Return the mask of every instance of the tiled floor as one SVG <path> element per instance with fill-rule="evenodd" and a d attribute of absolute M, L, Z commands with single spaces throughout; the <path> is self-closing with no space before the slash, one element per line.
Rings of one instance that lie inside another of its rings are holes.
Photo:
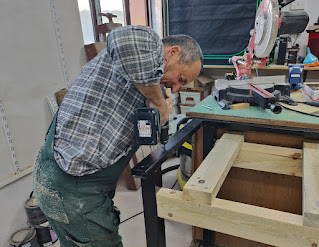
<path fill-rule="evenodd" d="M 118 182 L 116 194 L 114 200 L 115 205 L 121 210 L 121 221 L 122 221 L 138 213 L 143 211 L 141 188 L 136 191 L 128 191 L 125 185 L 125 181 L 121 178 Z M 146 247 L 146 241 L 144 223 L 144 218 L 143 214 L 141 214 L 121 224 L 119 230 L 123 240 L 124 247 Z M 182 224 L 176 222 L 165 220 L 166 238 L 166 247 L 189 247 L 192 239 L 192 230 L 191 226 Z M 163 174 L 163 187 L 171 188 L 174 184 L 176 180 L 176 170 Z M 171 158 L 162 165 L 162 170 L 170 166 L 179 164 L 179 158 Z M 173 189 L 180 189 L 177 182 Z M 58 247 L 60 246 L 57 242 L 53 247 Z"/>

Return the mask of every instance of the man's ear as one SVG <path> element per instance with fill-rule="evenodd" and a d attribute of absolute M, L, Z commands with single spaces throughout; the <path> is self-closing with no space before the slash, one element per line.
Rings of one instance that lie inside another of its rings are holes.
<path fill-rule="evenodd" d="M 181 51 L 181 50 L 180 46 L 171 46 L 169 49 L 169 55 L 172 56 L 180 55 Z"/>
<path fill-rule="evenodd" d="M 169 61 L 176 56 L 179 56 L 181 52 L 181 48 L 178 46 L 168 46 L 164 47 L 164 61 L 165 63 Z"/>

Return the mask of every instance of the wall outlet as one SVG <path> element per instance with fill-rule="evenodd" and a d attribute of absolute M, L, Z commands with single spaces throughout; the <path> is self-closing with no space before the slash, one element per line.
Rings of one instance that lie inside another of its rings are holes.
<path fill-rule="evenodd" d="M 291 8 L 289 9 L 294 10 L 304 10 L 305 8 L 305 0 L 295 0 L 295 1 L 291 3 Z"/>

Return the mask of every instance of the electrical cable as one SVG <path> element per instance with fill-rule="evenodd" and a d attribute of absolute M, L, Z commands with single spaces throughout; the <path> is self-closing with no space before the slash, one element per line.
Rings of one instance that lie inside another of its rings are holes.
<path fill-rule="evenodd" d="M 163 170 L 161 174 L 163 175 L 164 174 L 168 172 L 173 170 L 178 169 L 178 167 L 181 165 L 177 164 L 179 165 L 175 165 L 167 168 Z M 121 224 L 141 214 L 145 212 L 143 211 L 140 212 L 120 222 L 119 224 Z M 173 189 L 175 186 L 177 182 L 177 178 L 173 185 L 170 189 Z"/>
<path fill-rule="evenodd" d="M 173 170 L 175 170 L 179 168 L 180 164 L 172 166 L 171 166 L 162 170 L 161 174 L 164 175 L 164 174 Z"/>
<path fill-rule="evenodd" d="M 170 189 L 173 189 L 178 181 L 177 178 L 175 182 L 173 185 Z"/>
<path fill-rule="evenodd" d="M 293 41 L 292 47 L 296 45 L 295 44 L 297 40 L 299 37 L 300 33 L 298 34 L 297 35 L 294 42 Z"/>
<path fill-rule="evenodd" d="M 143 213 L 145 211 L 142 211 L 138 213 L 120 222 L 119 224 L 121 224 L 139 215 Z"/>

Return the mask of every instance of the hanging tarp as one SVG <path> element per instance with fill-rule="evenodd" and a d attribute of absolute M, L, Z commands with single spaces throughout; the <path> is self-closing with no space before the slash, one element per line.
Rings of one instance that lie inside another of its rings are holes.
<path fill-rule="evenodd" d="M 248 45 L 250 37 L 250 30 L 253 29 L 256 12 L 259 4 L 261 0 L 167 0 L 167 10 L 168 34 L 186 34 L 194 38 L 202 48 L 204 56 L 204 64 L 209 65 L 228 65 L 228 59 L 235 55 L 242 55 Z"/>

